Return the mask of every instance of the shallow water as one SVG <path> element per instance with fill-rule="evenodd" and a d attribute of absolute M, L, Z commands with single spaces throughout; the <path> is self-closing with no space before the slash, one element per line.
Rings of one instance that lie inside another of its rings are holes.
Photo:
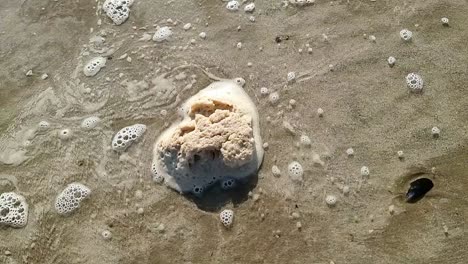
<path fill-rule="evenodd" d="M 229 12 L 222 1 L 159 1 L 135 0 L 128 20 L 119 27 L 113 24 L 98 7 L 103 1 L 27 1 L 2 0 L 0 9 L 0 193 L 13 191 L 24 196 L 29 205 L 28 225 L 22 229 L 0 228 L 0 263 L 461 263 L 468 263 L 467 243 L 468 189 L 468 125 L 467 100 L 468 26 L 467 1 L 316 1 L 315 5 L 303 7 L 284 6 L 281 1 L 255 1 L 256 9 L 251 15 L 243 11 Z M 262 140 L 268 143 L 262 167 L 247 187 L 228 193 L 213 189 L 203 199 L 180 195 L 165 186 L 152 181 L 151 168 L 154 141 L 177 117 L 177 110 L 181 103 L 214 81 L 212 75 L 228 79 L 239 77 L 246 79 L 245 89 L 259 109 Z M 65 217 L 56 213 L 54 206 L 55 197 L 71 182 L 81 182 L 93 191 L 76 213 Z M 122 128 L 137 123 L 146 124 L 147 132 L 121 155 L 111 149 L 113 135 Z M 422 175 L 432 180 L 435 186 L 422 200 L 414 204 L 404 203 L 404 196 L 411 182 Z M 81 68 L 95 56 L 107 57 L 106 66 L 94 77 L 85 77 Z M 406 86 L 405 76 L 413 71 L 424 78 L 424 93 L 412 94 Z M 145 39 L 145 34 L 153 35 L 157 26 L 171 26 L 174 33 L 168 41 L 158 43 Z M 304 169 L 303 182 L 293 182 L 287 173 L 288 163 L 299 161 Z M 217 217 L 225 208 L 234 210 L 235 220 L 232 229 L 224 228 Z M 86 130 L 80 127 L 82 119 L 97 115 L 102 121 L 96 129 Z M 280 94 L 278 104 L 272 105 L 260 92 L 261 86 Z M 404 43 L 398 32 L 405 27 L 413 32 L 412 42 Z M 61 140 L 57 134 L 67 127 L 72 133 L 71 139 Z M 326 195 L 336 195 L 337 204 L 330 208 L 325 202 Z M 310 136 L 311 146 L 300 145 L 300 135 Z M 270 170 L 276 164 L 283 173 L 275 178 Z M 39 121 L 50 122 L 48 130 L 38 130 Z M 390 68 L 386 61 L 389 56 L 397 57 L 395 66 Z M 442 131 L 437 139 L 430 134 L 434 125 Z M 296 82 L 287 82 L 288 72 L 296 72 Z M 369 177 L 361 177 L 361 166 L 368 166 Z M 450 18 L 450 26 L 445 28 L 440 21 L 442 17 Z M 104 240 L 102 231 L 111 231 L 112 239 Z M 349 158 L 344 151 L 354 148 L 354 156 Z M 281 35 L 290 37 L 278 43 L 274 40 Z M 193 24 L 190 30 L 182 29 L 185 23 Z M 317 113 L 318 107 L 325 111 L 321 118 Z M 206 40 L 199 37 L 199 32 L 206 32 Z M 404 151 L 404 159 L 399 159 L 397 153 Z"/>

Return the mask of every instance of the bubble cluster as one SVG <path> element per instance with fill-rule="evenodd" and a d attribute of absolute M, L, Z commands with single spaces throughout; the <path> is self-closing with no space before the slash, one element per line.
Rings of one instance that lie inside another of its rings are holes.
<path fill-rule="evenodd" d="M 195 185 L 194 185 L 192 189 L 192 193 L 196 196 L 200 196 L 202 195 L 204 191 L 204 187 L 203 186 Z"/>
<path fill-rule="evenodd" d="M 220 218 L 220 220 L 224 226 L 229 228 L 230 227 L 232 226 L 234 218 L 234 213 L 233 211 L 229 209 L 226 209 L 222 211 L 219 216 Z"/>
<path fill-rule="evenodd" d="M 290 82 L 290 83 L 295 81 L 296 77 L 296 76 L 295 72 L 289 72 L 287 75 L 287 81 Z"/>
<path fill-rule="evenodd" d="M 288 166 L 288 174 L 292 181 L 297 182 L 302 182 L 303 180 L 303 170 L 302 166 L 299 162 L 295 161 L 292 161 Z"/>
<path fill-rule="evenodd" d="M 240 5 L 238 1 L 232 0 L 234 1 L 229 1 L 226 6 L 226 8 L 230 11 L 237 11 L 239 9 Z"/>
<path fill-rule="evenodd" d="M 46 130 L 50 127 L 50 123 L 46 121 L 40 121 L 38 125 L 38 128 L 41 130 Z"/>
<path fill-rule="evenodd" d="M 280 98 L 279 94 L 278 92 L 274 92 L 269 94 L 269 99 L 268 97 L 270 104 L 275 105 L 277 104 Z"/>
<path fill-rule="evenodd" d="M 151 167 L 152 179 L 154 182 L 158 183 L 162 183 L 164 181 L 164 177 L 157 172 L 156 164 L 153 162 Z"/>
<path fill-rule="evenodd" d="M 396 62 L 396 58 L 391 56 L 389 57 L 388 57 L 387 61 L 390 67 L 393 67 L 394 66 Z"/>
<path fill-rule="evenodd" d="M 117 151 L 123 151 L 127 149 L 133 142 L 138 140 L 145 133 L 146 129 L 146 125 L 142 124 L 134 124 L 136 125 L 128 126 L 123 128 L 118 132 L 117 132 L 112 141 L 112 148 Z"/>
<path fill-rule="evenodd" d="M 269 89 L 266 87 L 261 87 L 260 90 L 260 94 L 263 96 L 265 96 L 269 94 Z"/>
<path fill-rule="evenodd" d="M 15 228 L 20 228 L 26 226 L 28 219 L 28 205 L 24 197 L 20 195 L 13 192 L 8 192 L 0 195 L 0 225 L 4 225 L 9 226 Z"/>
<path fill-rule="evenodd" d="M 85 199 L 90 195 L 91 191 L 88 187 L 80 183 L 70 183 L 57 197 L 55 203 L 55 208 L 58 213 L 62 215 L 70 214 L 79 208 L 81 204 L 81 201 Z"/>
<path fill-rule="evenodd" d="M 105 67 L 106 63 L 106 58 L 102 57 L 98 57 L 94 58 L 89 61 L 86 64 L 83 69 L 83 74 L 84 72 L 85 76 L 90 77 L 94 76 L 99 72 L 101 68 Z"/>
<path fill-rule="evenodd" d="M 412 34 L 413 36 L 412 32 L 407 29 L 404 29 L 400 31 L 400 35 L 401 39 L 403 39 L 405 41 L 410 41 L 412 38 Z"/>
<path fill-rule="evenodd" d="M 369 168 L 365 166 L 362 166 L 360 172 L 361 172 L 361 176 L 369 176 L 370 174 Z"/>
<path fill-rule="evenodd" d="M 331 207 L 335 206 L 337 202 L 337 197 L 333 195 L 328 195 L 325 197 L 325 201 L 328 206 Z"/>
<path fill-rule="evenodd" d="M 431 133 L 434 138 L 436 138 L 440 136 L 440 132 L 441 132 L 439 128 L 438 127 L 434 127 L 431 129 Z"/>
<path fill-rule="evenodd" d="M 300 143 L 305 146 L 311 146 L 311 142 L 312 143 L 310 138 L 306 135 L 301 135 L 300 138 Z"/>
<path fill-rule="evenodd" d="M 251 4 L 247 4 L 244 8 L 244 11 L 250 13 L 254 11 L 255 9 L 255 4 L 253 3 L 249 3 Z"/>
<path fill-rule="evenodd" d="M 447 26 L 449 25 L 449 19 L 445 17 L 441 18 L 441 21 L 442 25 Z"/>
<path fill-rule="evenodd" d="M 92 129 L 96 127 L 100 122 L 101 121 L 99 117 L 93 116 L 91 117 L 89 117 L 83 120 L 81 124 L 81 127 L 87 129 Z"/>
<path fill-rule="evenodd" d="M 106 0 L 103 5 L 102 7 L 107 16 L 112 19 L 112 20 L 116 25 L 120 25 L 125 22 L 128 18 L 130 10 L 130 6 L 133 4 L 133 0 Z"/>
<path fill-rule="evenodd" d="M 317 114 L 319 117 L 323 117 L 324 113 L 324 110 L 322 108 L 318 108 L 317 110 Z"/>
<path fill-rule="evenodd" d="M 224 190 L 228 190 L 232 189 L 236 187 L 236 183 L 235 179 L 230 178 L 226 178 L 221 181 L 221 188 Z"/>
<path fill-rule="evenodd" d="M 349 156 L 353 156 L 354 155 L 354 151 L 353 148 L 349 148 L 346 150 L 346 154 Z"/>
<path fill-rule="evenodd" d="M 413 92 L 417 93 L 422 91 L 423 87 L 423 80 L 421 76 L 415 73 L 411 73 L 406 76 L 406 81 L 407 85 L 411 92 Z"/>
<path fill-rule="evenodd" d="M 404 157 L 404 152 L 400 150 L 401 151 L 397 151 L 397 154 L 399 159 L 403 159 Z"/>
<path fill-rule="evenodd" d="M 101 232 L 101 237 L 105 240 L 111 240 L 112 238 L 112 234 L 109 230 L 105 230 Z"/>
<path fill-rule="evenodd" d="M 158 42 L 162 42 L 166 40 L 170 37 L 171 37 L 173 33 L 171 29 L 167 26 L 163 26 L 165 27 L 160 27 L 155 33 L 152 38 L 153 41 Z"/>
<path fill-rule="evenodd" d="M 289 0 L 290 3 L 294 5 L 302 7 L 302 6 L 311 5 L 315 3 L 315 0 Z"/>
<path fill-rule="evenodd" d="M 281 172 L 278 166 L 274 165 L 273 165 L 271 170 L 274 177 L 279 177 L 281 176 Z"/>

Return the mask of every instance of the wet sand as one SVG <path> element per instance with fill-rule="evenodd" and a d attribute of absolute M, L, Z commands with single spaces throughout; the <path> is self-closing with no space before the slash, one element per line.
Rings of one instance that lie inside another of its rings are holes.
<path fill-rule="evenodd" d="M 0 7 L 0 193 L 14 191 L 24 196 L 29 204 L 29 223 L 24 229 L 0 228 L 0 263 L 336 263 L 441 263 L 467 264 L 468 174 L 468 69 L 468 22 L 466 1 L 316 1 L 315 5 L 304 7 L 283 6 L 280 1 L 257 1 L 254 13 L 228 12 L 223 1 L 135 1 L 128 20 L 120 26 L 113 25 L 94 1 L 24 1 L 2 0 Z M 152 181 L 150 170 L 154 140 L 177 116 L 177 106 L 212 82 L 204 70 L 222 78 L 243 77 L 246 81 L 244 88 L 257 104 L 263 141 L 268 143 L 262 167 L 249 186 L 231 193 L 211 192 L 202 201 L 184 196 Z M 70 182 L 82 182 L 93 191 L 77 212 L 67 217 L 59 216 L 54 209 L 55 196 Z M 120 156 L 109 147 L 113 136 L 121 127 L 141 122 L 149 128 L 143 138 Z M 435 187 L 419 203 L 407 204 L 402 198 L 412 180 L 422 175 L 433 180 Z M 108 56 L 106 67 L 93 77 L 83 76 L 82 66 L 94 56 Z M 154 35 L 157 26 L 171 26 L 175 33 L 167 42 L 139 41 L 146 34 Z M 406 86 L 405 75 L 418 72 L 424 80 L 423 94 L 411 94 Z M 293 183 L 287 174 L 287 165 L 296 159 L 304 167 L 304 182 Z M 234 226 L 228 230 L 219 222 L 218 215 L 224 207 L 235 211 Z M 85 131 L 80 128 L 81 121 L 91 115 L 103 119 L 99 129 Z M 261 86 L 278 92 L 281 100 L 274 106 L 260 92 Z M 413 40 L 407 44 L 400 39 L 399 31 L 405 28 L 413 31 Z M 49 130 L 36 133 L 31 132 L 42 119 L 52 124 Z M 74 136 L 63 142 L 57 136 L 58 130 L 70 128 Z M 336 195 L 339 201 L 332 209 L 325 204 L 325 195 Z M 18 165 L 5 164 L 19 153 L 24 153 L 25 161 Z M 311 147 L 300 146 L 299 137 L 304 134 L 312 139 Z M 435 125 L 442 130 L 439 138 L 432 138 L 431 129 Z M 295 72 L 298 77 L 294 83 L 287 83 L 288 72 Z M 282 171 L 281 177 L 273 177 L 271 170 L 274 164 Z M 112 240 L 104 240 L 100 234 L 106 229 L 112 232 Z M 369 178 L 360 176 L 361 166 L 369 166 Z M 105 38 L 104 44 L 89 43 L 97 35 Z M 390 68 L 386 61 L 389 56 L 397 57 L 395 66 Z M 443 17 L 450 18 L 450 26 L 445 28 L 439 20 Z M 294 128 L 294 133 L 283 128 L 284 120 Z M 282 35 L 290 38 L 277 44 L 275 37 Z M 351 146 L 356 153 L 349 158 L 345 152 Z M 182 29 L 185 23 L 192 23 L 190 31 Z M 199 32 L 207 32 L 206 40 L 199 38 Z M 404 151 L 404 160 L 397 157 L 398 150 Z M 317 115 L 318 107 L 324 110 L 323 118 Z M 342 191 L 348 185 L 351 193 L 344 195 Z M 254 200 L 247 191 L 260 196 Z M 288 106 L 291 99 L 296 101 L 295 106 Z M 134 194 L 142 190 L 142 199 Z M 240 41 L 243 49 L 235 48 Z"/>

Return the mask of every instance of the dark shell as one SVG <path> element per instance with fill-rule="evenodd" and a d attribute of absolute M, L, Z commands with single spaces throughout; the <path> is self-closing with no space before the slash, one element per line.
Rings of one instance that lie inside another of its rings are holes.
<path fill-rule="evenodd" d="M 432 181 L 430 179 L 426 178 L 420 178 L 410 183 L 410 187 L 407 193 L 406 194 L 406 202 L 411 203 L 415 203 L 422 199 L 433 187 L 434 185 Z"/>

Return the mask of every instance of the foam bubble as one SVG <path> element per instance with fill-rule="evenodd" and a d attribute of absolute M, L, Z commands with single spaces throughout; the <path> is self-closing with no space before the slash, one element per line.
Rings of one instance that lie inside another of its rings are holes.
<path fill-rule="evenodd" d="M 123 128 L 119 131 L 117 132 L 112 141 L 112 148 L 116 151 L 123 151 L 127 149 L 133 142 L 137 141 L 142 137 L 146 130 L 146 125 L 142 124 L 134 124 L 136 125 L 128 126 Z"/>
<path fill-rule="evenodd" d="M 232 210 L 226 209 L 222 211 L 219 216 L 220 218 L 221 223 L 226 227 L 228 228 L 232 226 L 234 218 L 234 213 Z"/>
<path fill-rule="evenodd" d="M 106 63 L 106 58 L 102 57 L 97 57 L 95 58 L 94 58 L 89 61 L 86 64 L 83 69 L 83 73 L 87 76 L 90 77 L 94 76 L 99 72 L 101 68 L 105 67 Z"/>
<path fill-rule="evenodd" d="M 335 206 L 337 202 L 337 197 L 333 195 L 327 195 L 325 199 L 326 204 L 331 207 Z"/>
<path fill-rule="evenodd" d="M 292 181 L 297 182 L 302 182 L 303 180 L 303 170 L 302 166 L 299 162 L 295 161 L 292 161 L 288 166 L 288 174 Z"/>
<path fill-rule="evenodd" d="M 250 13 L 254 11 L 255 9 L 255 4 L 253 3 L 249 3 L 251 4 L 247 4 L 244 8 L 244 11 L 248 13 Z"/>
<path fill-rule="evenodd" d="M 153 36 L 153 41 L 158 42 L 162 42 L 168 39 L 172 36 L 173 32 L 172 31 L 169 27 L 165 26 L 164 27 L 160 27 L 155 33 Z"/>
<path fill-rule="evenodd" d="M 88 187 L 80 183 L 70 183 L 57 197 L 55 203 L 55 208 L 58 213 L 64 215 L 72 213 L 80 207 L 82 200 L 86 199 L 90 195 L 91 191 Z"/>
<path fill-rule="evenodd" d="M 215 82 L 187 100 L 180 109 L 179 113 L 182 118 L 161 134 L 155 143 L 153 160 L 155 173 L 163 176 L 167 185 L 180 192 L 189 192 L 199 195 L 208 187 L 219 181 L 223 182 L 228 179 L 234 179 L 236 183 L 245 181 L 257 171 L 263 159 L 262 141 L 260 136 L 258 112 L 253 102 L 241 86 L 245 81 L 240 78 Z"/>
<path fill-rule="evenodd" d="M 15 228 L 20 228 L 26 226 L 28 219 L 28 205 L 24 197 L 20 195 L 13 192 L 8 192 L 0 195 L 0 225 L 4 225 L 9 226 Z"/>
<path fill-rule="evenodd" d="M 361 172 L 361 176 L 365 176 L 365 177 L 370 175 L 370 172 L 368 167 L 364 166 L 362 166 L 360 172 Z"/>
<path fill-rule="evenodd" d="M 130 7 L 133 3 L 133 0 L 106 0 L 103 5 L 102 7 L 107 16 L 112 19 L 112 20 L 116 25 L 120 25 L 126 21 L 128 19 L 130 11 Z"/>
<path fill-rule="evenodd" d="M 412 34 L 413 36 L 412 32 L 407 29 L 404 29 L 400 31 L 400 36 L 402 40 L 406 41 L 410 41 L 412 38 Z"/>
<path fill-rule="evenodd" d="M 99 125 L 100 121 L 101 121 L 99 117 L 93 116 L 91 117 L 89 117 L 83 120 L 81 124 L 81 127 L 87 129 L 92 129 Z"/>
<path fill-rule="evenodd" d="M 232 0 L 234 1 L 229 1 L 226 6 L 226 8 L 230 11 L 237 11 L 239 9 L 240 5 L 238 1 Z"/>
<path fill-rule="evenodd" d="M 423 80 L 421 76 L 415 73 L 411 73 L 406 76 L 406 81 L 407 85 L 411 92 L 413 92 L 417 93 L 422 91 L 423 87 Z"/>

